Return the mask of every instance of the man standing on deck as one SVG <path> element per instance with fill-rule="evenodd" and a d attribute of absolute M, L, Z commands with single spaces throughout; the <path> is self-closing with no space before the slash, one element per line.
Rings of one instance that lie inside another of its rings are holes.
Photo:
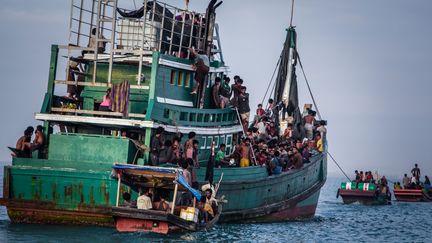
<path fill-rule="evenodd" d="M 418 184 L 420 181 L 420 169 L 418 168 L 418 164 L 415 164 L 415 166 L 411 171 L 411 172 L 414 178 L 415 177 Z"/>
<path fill-rule="evenodd" d="M 163 147 L 162 134 L 164 132 L 164 128 L 163 127 L 159 127 L 156 129 L 156 133 L 152 140 L 150 148 L 151 150 L 151 165 L 156 166 L 158 165 L 158 161 L 159 155 Z"/>
<path fill-rule="evenodd" d="M 313 138 L 313 131 L 315 119 L 315 112 L 311 110 L 309 110 L 309 114 L 305 117 L 304 118 L 304 123 L 305 123 L 304 127 L 306 131 L 306 137 L 310 140 L 314 139 Z"/>
<path fill-rule="evenodd" d="M 231 90 L 229 85 L 230 79 L 229 77 L 224 77 L 224 81 L 223 84 L 221 84 L 219 92 L 220 96 L 221 104 L 221 108 L 224 108 L 230 105 Z"/>
<path fill-rule="evenodd" d="M 240 148 L 241 159 L 240 160 L 240 167 L 248 167 L 250 164 L 250 138 L 246 138 L 245 137 L 244 142 L 241 143 Z"/>
<path fill-rule="evenodd" d="M 241 87 L 241 92 L 238 98 L 238 111 L 240 115 L 242 122 L 241 120 L 243 127 L 243 131 L 247 131 L 248 124 L 249 120 L 250 111 L 249 100 L 249 95 L 250 94 L 246 93 L 246 87 L 244 86 Z"/>
<path fill-rule="evenodd" d="M 219 93 L 221 85 L 221 79 L 218 77 L 216 77 L 215 82 L 212 88 L 212 98 L 215 108 L 223 108 L 222 105 Z"/>
<path fill-rule="evenodd" d="M 199 87 L 203 85 L 206 76 L 209 72 L 210 64 L 208 56 L 202 54 L 198 54 L 198 52 L 193 48 L 189 48 L 189 50 L 194 58 L 195 56 L 195 61 L 193 65 L 193 69 L 195 70 L 195 76 L 194 78 L 196 82 L 195 86 L 191 94 L 197 94 Z"/>
<path fill-rule="evenodd" d="M 408 174 L 404 174 L 403 180 L 402 180 L 404 188 L 404 189 L 408 189 L 410 185 L 410 178 L 406 175 Z"/>

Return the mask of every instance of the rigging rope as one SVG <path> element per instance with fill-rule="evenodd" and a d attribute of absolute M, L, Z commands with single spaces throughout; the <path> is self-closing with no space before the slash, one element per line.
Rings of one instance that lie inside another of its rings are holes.
<path fill-rule="evenodd" d="M 273 81 L 274 77 L 275 74 L 277 70 L 281 60 L 281 56 L 280 56 L 277 63 L 275 67 L 275 69 L 273 73 L 267 88 L 264 96 L 263 97 L 262 102 L 261 100 L 261 104 L 263 104 L 266 97 L 268 93 L 270 87 Z M 270 93 L 271 95 L 271 92 Z"/>
<path fill-rule="evenodd" d="M 322 120 L 322 119 L 319 109 L 317 105 L 314 97 L 309 84 L 308 80 L 304 71 L 304 70 L 300 57 L 299 53 L 296 51 L 297 52 L 297 56 L 299 63 L 300 66 L 305 80 L 310 94 L 314 105 L 316 107 L 317 113 L 319 119 Z"/>
<path fill-rule="evenodd" d="M 299 53 L 297 51 L 297 57 L 305 80 L 311 97 L 314 105 L 316 107 L 317 113 L 319 119 L 322 120 L 321 113 L 320 115 L 319 109 L 317 105 L 314 97 L 312 92 L 307 78 L 301 61 Z M 347 178 L 347 179 L 351 181 L 351 180 L 347 175 L 345 172 L 341 167 L 330 153 L 330 152 L 327 151 L 327 153 L 333 161 L 341 171 Z"/>
<path fill-rule="evenodd" d="M 333 161 L 338 167 L 349 181 L 351 181 L 351 180 L 344 171 L 334 158 L 330 153 L 330 152 L 327 151 L 327 153 Z"/>

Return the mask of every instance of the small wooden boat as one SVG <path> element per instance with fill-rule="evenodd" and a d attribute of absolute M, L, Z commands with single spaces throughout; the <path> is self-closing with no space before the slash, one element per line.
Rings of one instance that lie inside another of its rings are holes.
<path fill-rule="evenodd" d="M 432 202 L 432 193 L 431 191 L 427 192 L 426 190 L 422 189 L 395 189 L 394 192 L 395 197 L 397 201 L 412 202 Z"/>
<path fill-rule="evenodd" d="M 346 182 L 342 182 L 340 187 L 337 193 L 337 197 L 341 196 L 344 203 L 349 204 L 357 202 L 366 205 L 384 205 L 391 204 L 391 196 L 390 192 L 385 193 L 381 193 L 379 189 L 376 184 L 372 183 L 366 183 Z"/>
<path fill-rule="evenodd" d="M 112 208 L 112 215 L 115 221 L 117 231 L 122 232 L 151 232 L 163 234 L 167 234 L 184 231 L 197 231 L 211 228 L 217 223 L 222 212 L 222 204 L 219 204 L 217 212 L 213 218 L 207 222 L 200 222 L 198 218 L 198 213 L 199 209 L 195 207 L 195 199 L 199 200 L 201 196 L 200 192 L 190 187 L 182 176 L 182 170 L 175 168 L 168 168 L 151 166 L 141 166 L 117 164 L 113 166 L 113 176 L 118 178 L 118 189 L 116 206 Z M 120 200 L 121 182 L 137 192 L 139 187 L 151 188 L 155 190 L 161 189 L 172 192 L 170 198 L 172 195 L 171 205 L 170 209 L 166 211 L 160 211 L 152 209 L 146 210 L 128 206 L 120 206 Z M 192 207 L 184 206 L 174 206 L 179 192 L 187 191 L 192 193 L 194 199 Z M 186 217 L 180 212 L 187 212 L 192 211 L 192 217 Z"/>

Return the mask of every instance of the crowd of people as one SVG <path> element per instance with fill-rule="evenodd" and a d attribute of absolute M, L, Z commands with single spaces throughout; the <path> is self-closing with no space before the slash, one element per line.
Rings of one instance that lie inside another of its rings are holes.
<path fill-rule="evenodd" d="M 306 111 L 303 118 L 304 130 L 308 131 L 310 123 L 313 125 L 305 138 L 295 132 L 293 124 L 288 123 L 286 129 L 281 133 L 272 114 L 272 106 L 273 100 L 269 99 L 269 105 L 265 110 L 260 103 L 256 111 L 254 122 L 247 126 L 244 134 L 239 134 L 239 139 L 234 142 L 234 149 L 232 153 L 227 155 L 225 143 L 220 144 L 217 150 L 212 144 L 212 151 L 209 163 L 214 160 L 211 166 L 220 167 L 232 166 L 247 167 L 253 165 L 263 166 L 267 167 L 269 175 L 276 175 L 294 169 L 300 169 L 305 163 L 309 163 L 312 156 L 323 152 L 324 148 L 326 133 L 326 123 L 322 121 L 318 122 L 315 119 L 315 112 L 310 110 Z M 183 144 L 180 143 L 182 135 L 173 137 L 171 140 L 163 140 L 164 128 L 158 127 L 151 143 L 150 149 L 151 159 L 151 165 L 170 164 L 178 165 L 187 171 L 185 177 L 195 189 L 197 184 L 195 170 L 200 167 L 198 158 L 199 150 L 199 142 L 196 138 L 195 132 L 189 132 L 187 141 Z M 230 100 L 228 95 L 221 97 L 217 100 L 222 107 L 229 101 L 229 105 L 236 104 L 241 104 L 242 92 L 240 91 L 239 96 L 235 96 Z M 229 78 L 225 77 L 225 88 L 222 88 L 222 94 L 229 93 Z M 235 76 L 236 84 L 242 85 L 242 80 L 237 76 Z M 215 87 L 221 85 L 216 82 Z M 221 90 L 220 87 L 214 90 Z"/>
<path fill-rule="evenodd" d="M 31 158 L 34 151 L 39 151 L 38 157 L 41 158 L 45 142 L 45 139 L 43 131 L 44 129 L 42 125 L 38 125 L 35 131 L 34 127 L 30 126 L 25 129 L 23 135 L 17 141 L 15 148 L 8 147 L 12 152 L 12 157 Z M 32 141 L 33 134 L 34 132 L 34 138 Z"/>
<path fill-rule="evenodd" d="M 428 176 L 426 174 L 424 177 L 424 181 L 421 181 L 421 173 L 420 169 L 416 163 L 411 171 L 411 177 L 410 177 L 406 174 L 404 174 L 404 176 L 402 180 L 402 186 L 400 182 L 395 182 L 394 185 L 394 189 L 424 189 L 428 191 L 432 189 L 430 180 Z"/>
<path fill-rule="evenodd" d="M 125 192 L 122 194 L 124 202 L 123 206 L 127 207 L 140 209 L 147 210 L 154 210 L 168 212 L 173 208 L 173 203 L 168 201 L 169 193 L 168 191 L 161 190 L 157 190 L 153 188 L 140 188 L 138 196 L 136 200 L 132 200 L 132 196 L 129 192 Z M 213 219 L 218 212 L 218 203 L 215 197 L 214 192 L 214 188 L 207 187 L 209 185 L 205 185 L 201 188 L 202 192 L 201 198 L 197 205 L 199 212 L 199 222 L 207 222 Z M 189 192 L 182 192 L 175 202 L 175 206 L 186 207 L 193 206 L 192 198 Z"/>
<path fill-rule="evenodd" d="M 377 190 L 382 194 L 383 194 L 387 195 L 389 192 L 388 181 L 386 177 L 384 176 L 380 177 L 376 171 L 373 175 L 372 171 L 364 171 L 366 172 L 355 170 L 355 178 L 356 179 L 351 182 L 362 183 L 372 183 L 378 185 Z"/>

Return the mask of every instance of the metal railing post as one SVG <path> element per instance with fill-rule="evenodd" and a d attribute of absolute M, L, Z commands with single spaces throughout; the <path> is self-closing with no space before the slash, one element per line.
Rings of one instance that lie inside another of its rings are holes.
<path fill-rule="evenodd" d="M 171 54 L 173 41 L 174 31 L 176 20 L 177 8 L 175 8 L 174 11 L 173 15 L 172 24 L 170 39 L 169 54 L 170 56 Z"/>
<path fill-rule="evenodd" d="M 142 68 L 143 58 L 144 45 L 145 35 L 146 26 L 147 12 L 147 0 L 144 0 L 144 8 L 143 19 L 144 17 L 143 24 L 143 29 L 142 34 L 140 51 L 139 60 L 138 73 L 137 80 L 137 84 L 140 85 L 141 85 Z M 154 2 L 153 3 L 154 5 Z"/>
<path fill-rule="evenodd" d="M 166 8 L 166 4 L 164 4 L 162 15 L 161 28 L 159 38 L 159 43 L 158 50 L 160 53 L 162 46 L 162 42 L 164 30 L 165 16 Z"/>

